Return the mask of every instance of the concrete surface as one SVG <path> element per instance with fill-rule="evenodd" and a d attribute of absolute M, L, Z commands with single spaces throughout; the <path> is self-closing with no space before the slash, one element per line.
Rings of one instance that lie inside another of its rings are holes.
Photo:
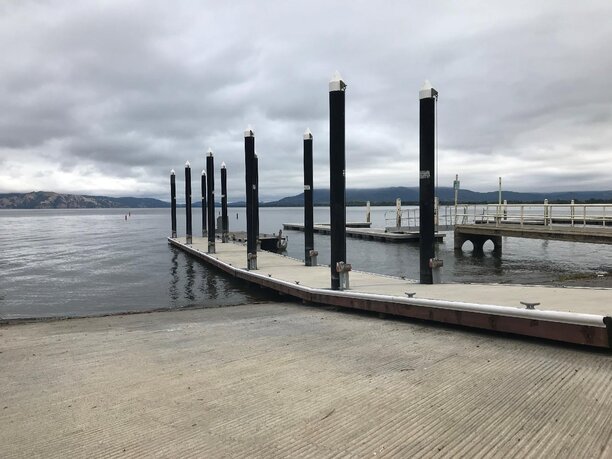
<path fill-rule="evenodd" d="M 0 327 L 0 457 L 432 457 L 612 457 L 612 357 L 608 353 L 430 325 L 387 320 L 288 303 L 276 303 L 201 310 L 166 312 L 16 325 Z"/>

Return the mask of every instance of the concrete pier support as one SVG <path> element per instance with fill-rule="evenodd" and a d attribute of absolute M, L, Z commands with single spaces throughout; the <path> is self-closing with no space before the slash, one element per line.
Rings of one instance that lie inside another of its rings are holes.
<path fill-rule="evenodd" d="M 492 241 L 494 246 L 493 253 L 500 256 L 502 255 L 502 236 L 479 235 L 473 234 L 467 234 L 455 231 L 454 238 L 454 250 L 459 252 L 463 250 L 463 246 L 466 241 L 469 241 L 473 244 L 473 253 L 484 253 L 484 245 L 488 240 Z"/>

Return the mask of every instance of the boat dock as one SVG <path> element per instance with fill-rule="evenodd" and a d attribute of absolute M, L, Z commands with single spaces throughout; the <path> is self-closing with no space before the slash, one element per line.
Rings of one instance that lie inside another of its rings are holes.
<path fill-rule="evenodd" d="M 247 254 L 246 245 L 235 243 L 217 243 L 216 254 L 207 254 L 207 240 L 194 237 L 192 244 L 186 244 L 185 238 L 167 238 L 170 244 L 237 278 L 308 302 L 465 326 L 605 348 L 612 347 L 612 289 L 559 288 L 536 286 L 475 284 L 443 284 L 423 285 L 399 278 L 357 271 L 350 272 L 350 290 L 330 290 L 330 268 L 326 266 L 308 267 L 300 260 L 264 251 L 258 252 L 258 270 L 246 270 Z"/>
<path fill-rule="evenodd" d="M 379 228 L 357 227 L 347 225 L 346 230 L 346 236 L 352 238 L 385 242 L 419 242 L 419 231 L 394 232 Z M 316 224 L 313 228 L 314 233 L 327 235 L 331 235 L 331 228 L 329 224 Z M 297 223 L 283 223 L 283 230 L 304 231 L 304 225 Z M 439 242 L 443 241 L 445 234 L 441 233 L 435 233 L 435 240 Z"/>

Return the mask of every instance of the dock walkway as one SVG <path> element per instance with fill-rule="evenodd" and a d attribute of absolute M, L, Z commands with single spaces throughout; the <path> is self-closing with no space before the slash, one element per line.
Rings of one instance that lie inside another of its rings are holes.
<path fill-rule="evenodd" d="M 374 320 L 370 317 L 289 303 L 275 303 L 0 326 L 0 458 L 132 457 L 237 458 L 302 457 L 322 458 L 335 457 L 602 457 L 612 457 L 612 358 L 606 353 L 536 341 L 528 341 L 402 321 Z"/>
<path fill-rule="evenodd" d="M 235 243 L 217 243 L 217 254 L 206 254 L 207 241 L 201 238 L 193 238 L 193 244 L 188 246 L 183 238 L 169 239 L 170 244 L 238 278 L 309 302 L 386 313 L 401 316 L 520 334 L 601 347 L 612 348 L 612 289 L 559 288 L 534 286 L 477 284 L 448 284 L 422 285 L 400 278 L 357 271 L 350 272 L 350 290 L 334 291 L 330 289 L 330 268 L 326 266 L 306 267 L 301 260 L 263 251 L 258 253 L 258 270 L 246 271 L 246 246 Z M 535 310 L 527 310 L 521 302 L 540 303 Z M 406 293 L 415 294 L 411 299 Z"/>
<path fill-rule="evenodd" d="M 351 227 L 347 226 L 346 231 L 346 236 L 352 238 L 385 242 L 419 242 L 419 231 L 393 232 L 380 228 Z M 318 224 L 313 226 L 313 232 L 318 234 L 331 235 L 331 226 Z M 283 230 L 304 231 L 304 225 L 299 223 L 283 223 Z M 445 234 L 441 233 L 435 233 L 435 241 L 443 241 Z"/>

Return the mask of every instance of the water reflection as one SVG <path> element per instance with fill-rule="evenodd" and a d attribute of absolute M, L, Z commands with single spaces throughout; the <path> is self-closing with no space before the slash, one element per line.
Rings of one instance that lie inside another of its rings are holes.
<path fill-rule="evenodd" d="M 185 298 L 194 301 L 195 299 L 194 291 L 193 289 L 195 281 L 194 261 L 191 256 L 186 256 L 186 266 L 185 271 L 186 275 L 185 292 Z"/>
<path fill-rule="evenodd" d="M 179 297 L 178 290 L 178 284 L 179 280 L 178 271 L 178 261 L 179 251 L 173 247 L 171 247 L 172 256 L 170 266 L 170 275 L 169 292 L 169 296 L 172 301 L 172 306 L 175 306 L 176 301 Z"/>

